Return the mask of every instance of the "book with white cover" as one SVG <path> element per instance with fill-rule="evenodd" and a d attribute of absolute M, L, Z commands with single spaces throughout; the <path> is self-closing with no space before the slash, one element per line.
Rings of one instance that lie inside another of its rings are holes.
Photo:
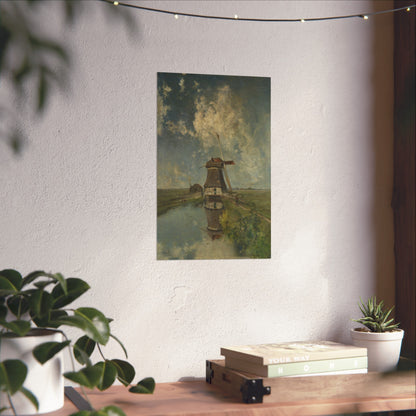
<path fill-rule="evenodd" d="M 228 368 L 253 374 L 264 377 L 283 377 L 288 376 L 311 375 L 358 370 L 363 370 L 367 371 L 368 360 L 366 355 L 359 357 L 351 357 L 326 360 L 318 360 L 298 362 L 293 362 L 281 364 L 261 365 L 229 357 L 225 358 L 225 366 Z"/>
<path fill-rule="evenodd" d="M 351 357 L 360 357 L 367 356 L 367 349 L 365 348 L 328 341 L 318 341 L 314 342 L 308 341 L 301 341 L 299 342 L 292 342 L 265 344 L 234 346 L 221 348 L 221 354 L 226 358 L 233 358 L 261 365 L 282 364 L 286 363 L 299 362 L 318 360 L 326 360 Z"/>

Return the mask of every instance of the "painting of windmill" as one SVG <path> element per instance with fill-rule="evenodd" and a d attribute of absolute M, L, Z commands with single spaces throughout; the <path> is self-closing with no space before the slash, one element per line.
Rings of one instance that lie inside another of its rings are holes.
<path fill-rule="evenodd" d="M 172 73 L 158 73 L 157 116 L 157 260 L 181 260 L 271 258 L 271 207 L 270 142 L 270 78 Z"/>

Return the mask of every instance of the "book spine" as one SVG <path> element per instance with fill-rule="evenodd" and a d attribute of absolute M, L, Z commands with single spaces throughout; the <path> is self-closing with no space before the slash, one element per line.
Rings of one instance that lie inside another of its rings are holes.
<path fill-rule="evenodd" d="M 360 356 L 358 357 L 341 358 L 332 360 L 318 360 L 305 362 L 278 364 L 274 364 L 266 366 L 249 363 L 243 360 L 235 359 L 229 357 L 225 359 L 225 366 L 236 370 L 255 374 L 264 377 L 282 377 L 294 375 L 303 375 L 330 372 L 335 372 L 362 369 L 367 369 L 367 356 Z"/>
<path fill-rule="evenodd" d="M 282 365 L 271 365 L 267 366 L 267 377 L 279 377 L 295 375 L 320 373 L 344 371 L 356 369 L 367 369 L 367 356 L 363 356 L 361 357 L 341 358 L 341 359 L 313 361 L 298 363 L 290 363 Z"/>

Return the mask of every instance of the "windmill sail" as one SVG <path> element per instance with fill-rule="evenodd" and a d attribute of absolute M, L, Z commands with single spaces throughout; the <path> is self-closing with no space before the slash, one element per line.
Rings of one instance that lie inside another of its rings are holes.
<path fill-rule="evenodd" d="M 224 163 L 224 167 L 223 167 L 225 175 L 225 178 L 230 192 L 232 192 L 232 189 L 229 177 L 227 172 L 226 165 L 229 163 Z M 220 134 L 216 133 L 215 132 L 219 146 L 221 157 L 221 158 L 223 161 L 225 160 L 223 155 L 222 148 L 219 135 Z"/>

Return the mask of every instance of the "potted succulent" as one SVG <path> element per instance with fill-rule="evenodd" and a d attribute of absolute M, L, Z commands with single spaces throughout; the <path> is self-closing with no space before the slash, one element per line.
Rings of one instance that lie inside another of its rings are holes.
<path fill-rule="evenodd" d="M 64 386 L 63 377 L 81 386 L 83 393 L 84 388 L 106 390 L 118 380 L 133 393 L 152 393 L 155 386 L 153 378 L 146 378 L 131 387 L 135 374 L 135 368 L 125 359 L 106 359 L 102 348 L 111 339 L 118 343 L 127 360 L 126 349 L 110 330 L 111 320 L 98 310 L 91 307 L 72 308 L 69 306 L 90 288 L 84 280 L 72 277 L 66 279 L 61 273 L 49 273 L 42 271 L 35 271 L 24 277 L 17 270 L 8 269 L 0 271 L 0 414 L 32 414 L 53 411 L 63 406 L 64 398 Z M 124 412 L 116 406 L 108 406 L 100 410 L 100 415 L 124 416 Z M 72 371 L 63 373 L 62 354 L 66 348 L 69 352 L 72 363 Z M 65 327 L 77 328 L 82 334 L 74 341 L 70 340 L 64 331 Z M 91 357 L 96 350 L 100 358 L 98 362 L 93 363 Z M 95 411 L 82 411 L 82 416 L 96 415 Z"/>
<path fill-rule="evenodd" d="M 378 303 L 375 295 L 364 303 L 361 299 L 359 305 L 362 315 L 359 319 L 352 320 L 365 326 L 351 329 L 351 334 L 354 345 L 367 348 L 368 354 L 368 370 L 383 372 L 394 370 L 398 364 L 404 332 L 390 315 L 394 308 L 385 309 L 383 300 Z"/>

